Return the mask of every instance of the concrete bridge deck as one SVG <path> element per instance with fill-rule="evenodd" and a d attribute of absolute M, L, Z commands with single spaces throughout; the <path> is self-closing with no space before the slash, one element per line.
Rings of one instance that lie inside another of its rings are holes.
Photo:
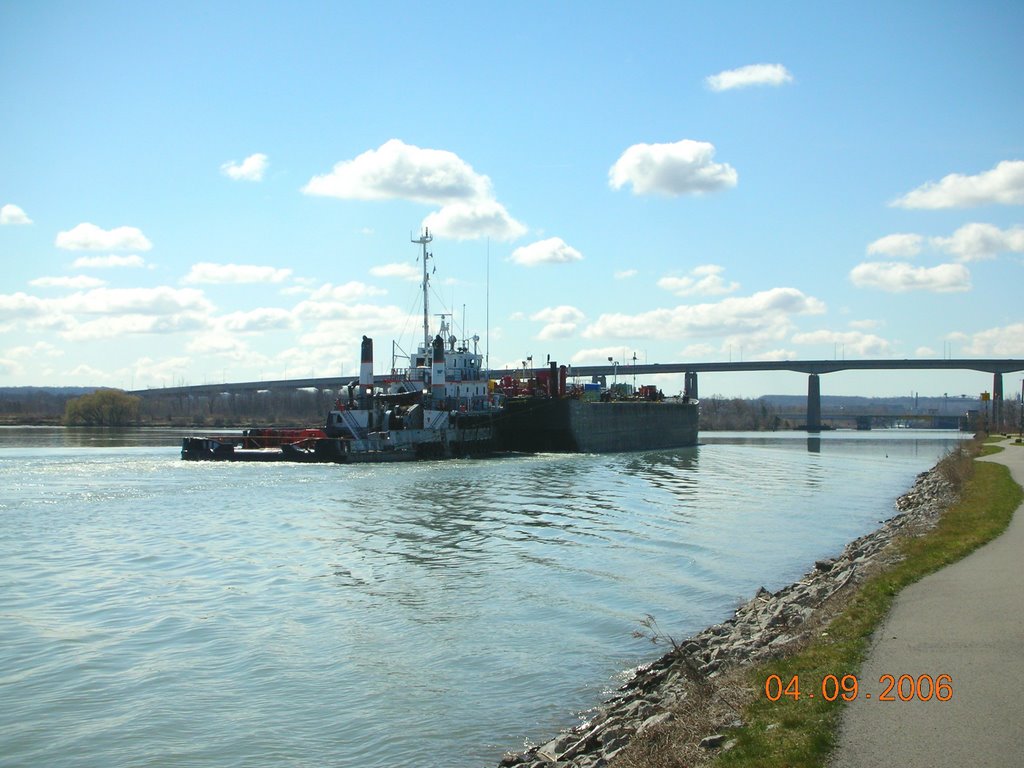
<path fill-rule="evenodd" d="M 959 358 L 955 359 L 813 360 L 749 361 L 741 362 L 692 362 L 641 364 L 620 363 L 583 366 L 568 366 L 570 377 L 581 378 L 684 373 L 685 393 L 694 398 L 698 397 L 697 375 L 706 372 L 731 372 L 787 371 L 808 374 L 807 431 L 821 431 L 820 375 L 851 370 L 971 370 L 993 374 L 992 400 L 994 421 L 999 424 L 1003 394 L 1002 374 L 1024 370 L 1024 359 Z M 137 395 L 196 395 L 294 389 L 338 390 L 358 378 L 353 376 L 320 377 L 179 386 L 132 391 Z M 514 369 L 491 370 L 483 373 L 492 379 L 515 373 Z M 546 365 L 517 370 L 520 374 L 545 370 Z M 387 382 L 391 376 L 377 373 L 374 378 L 377 383 Z"/>

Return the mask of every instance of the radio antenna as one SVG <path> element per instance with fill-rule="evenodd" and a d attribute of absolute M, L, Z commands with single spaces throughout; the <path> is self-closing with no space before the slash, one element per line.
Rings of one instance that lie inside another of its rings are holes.
<path fill-rule="evenodd" d="M 429 314 L 429 296 L 428 292 L 429 280 L 429 276 L 427 264 L 432 255 L 427 250 L 427 244 L 433 240 L 429 233 L 429 229 L 425 227 L 423 236 L 410 241 L 421 245 L 422 249 L 423 273 L 423 280 L 422 284 L 423 294 L 423 310 L 424 352 L 429 353 L 430 347 Z"/>

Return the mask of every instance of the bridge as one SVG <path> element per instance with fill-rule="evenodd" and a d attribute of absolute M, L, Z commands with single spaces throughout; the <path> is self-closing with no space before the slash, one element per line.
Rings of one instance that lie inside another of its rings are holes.
<path fill-rule="evenodd" d="M 970 370 L 992 374 L 993 424 L 1002 423 L 1003 374 L 1024 371 L 1024 359 L 961 358 L 957 359 L 847 360 L 789 360 L 769 361 L 639 364 L 618 363 L 584 366 L 568 366 L 569 376 L 576 378 L 684 373 L 684 394 L 693 398 L 698 398 L 698 374 L 706 372 L 730 372 L 789 371 L 808 375 L 807 415 L 806 425 L 809 432 L 819 432 L 821 428 L 820 376 L 830 373 L 853 370 Z M 136 395 L 195 395 L 295 389 L 336 390 L 349 385 L 357 376 L 337 376 L 180 386 L 132 391 Z M 491 379 L 509 375 L 513 370 L 491 370 L 486 373 Z M 529 375 L 546 368 L 542 367 L 518 369 L 519 375 Z M 374 377 L 376 383 L 383 383 L 392 378 L 386 374 L 379 374 Z"/>

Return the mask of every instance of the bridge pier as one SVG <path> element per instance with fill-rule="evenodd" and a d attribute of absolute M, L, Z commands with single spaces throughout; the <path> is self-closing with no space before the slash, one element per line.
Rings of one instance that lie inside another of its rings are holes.
<path fill-rule="evenodd" d="M 1003 398 L 1004 400 L 1002 373 L 995 373 L 993 381 L 992 404 L 992 432 L 999 432 L 1003 431 Z"/>
<path fill-rule="evenodd" d="M 697 373 L 688 371 L 684 375 L 684 397 L 696 400 L 698 397 L 698 380 Z"/>
<path fill-rule="evenodd" d="M 821 430 L 821 411 L 820 388 L 820 380 L 818 374 L 810 374 L 808 380 L 807 412 L 806 425 L 808 433 L 819 433 Z"/>

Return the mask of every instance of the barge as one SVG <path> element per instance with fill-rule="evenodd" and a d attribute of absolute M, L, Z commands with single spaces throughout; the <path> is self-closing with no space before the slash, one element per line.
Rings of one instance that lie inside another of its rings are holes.
<path fill-rule="evenodd" d="M 496 419 L 496 440 L 500 450 L 523 452 L 567 452 L 598 453 L 672 449 L 697 445 L 699 406 L 698 400 L 684 396 L 667 398 L 654 386 L 643 386 L 627 395 L 620 389 L 602 389 L 598 383 L 567 386 L 567 367 L 551 363 L 548 370 L 536 371 L 533 378 L 523 381 L 506 377 L 500 381 L 500 389 L 506 395 L 501 412 Z"/>
<path fill-rule="evenodd" d="M 393 359 L 389 378 L 377 383 L 373 373 L 373 340 L 363 335 L 359 378 L 340 391 L 322 429 L 249 429 L 239 435 L 218 435 L 183 438 L 181 454 L 183 460 L 274 461 L 341 463 L 408 461 L 511 453 L 566 452 L 595 453 L 674 449 L 697 445 L 699 403 L 688 397 L 666 398 L 653 386 L 642 386 L 635 394 L 618 388 L 605 389 L 598 383 L 567 385 L 567 368 L 550 362 L 549 367 L 492 379 L 484 369 L 484 357 L 478 351 L 479 336 L 459 341 L 443 313 L 437 334 L 431 336 L 429 318 L 429 230 L 414 242 L 422 247 L 423 283 L 423 340 L 405 368 L 397 368 Z"/>

